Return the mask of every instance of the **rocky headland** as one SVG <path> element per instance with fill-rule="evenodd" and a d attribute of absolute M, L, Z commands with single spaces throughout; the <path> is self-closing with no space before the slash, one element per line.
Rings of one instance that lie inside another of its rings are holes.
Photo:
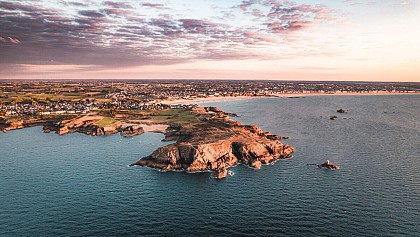
<path fill-rule="evenodd" d="M 82 133 L 93 136 L 101 136 L 119 133 L 125 137 L 130 137 L 143 134 L 145 132 L 141 124 L 132 124 L 98 115 L 87 115 L 85 116 L 78 116 L 57 118 L 51 119 L 42 118 L 40 119 L 24 119 L 7 122 L 8 121 L 0 121 L 0 127 L 3 132 L 6 132 L 11 130 L 22 129 L 28 127 L 43 126 L 43 131 L 47 133 L 54 132 L 60 135 L 71 133 Z"/>
<path fill-rule="evenodd" d="M 80 118 L 60 121 L 55 123 L 49 123 L 44 125 L 44 131 L 47 132 L 54 131 L 58 134 L 62 135 L 75 132 L 82 133 L 93 136 L 100 136 L 113 134 L 120 133 L 125 137 L 130 137 L 143 134 L 144 132 L 143 128 L 137 124 L 126 125 L 121 121 L 116 120 L 114 121 L 108 121 L 108 124 L 100 124 L 105 118 L 98 116 L 85 116 Z"/>
<path fill-rule="evenodd" d="M 258 169 L 264 164 L 269 164 L 281 159 L 290 158 L 294 150 L 293 146 L 282 144 L 279 140 L 283 137 L 262 131 L 259 127 L 251 125 L 245 125 L 229 118 L 228 114 L 215 107 L 198 107 L 191 110 L 196 117 L 197 121 L 193 124 L 183 125 L 174 124 L 168 128 L 165 140 L 176 140 L 176 143 L 167 145 L 156 150 L 150 155 L 130 165 L 146 166 L 164 171 L 182 170 L 190 173 L 208 171 L 213 172 L 213 176 L 217 178 L 224 178 L 227 174 L 227 168 L 240 164 L 243 164 Z"/>

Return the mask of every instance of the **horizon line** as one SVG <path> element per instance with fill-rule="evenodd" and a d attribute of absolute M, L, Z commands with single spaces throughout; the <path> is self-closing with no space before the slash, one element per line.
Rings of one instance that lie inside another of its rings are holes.
<path fill-rule="evenodd" d="M 341 83 L 345 82 L 352 83 L 389 83 L 393 84 L 398 83 L 411 83 L 420 84 L 420 81 L 386 81 L 352 80 L 311 80 L 305 79 L 307 80 L 293 79 L 228 79 L 224 78 L 224 79 L 219 78 L 209 79 L 202 79 L 198 78 L 194 79 L 188 78 L 145 78 L 131 79 L 125 78 L 127 79 L 115 78 L 106 78 L 102 79 L 98 78 L 94 79 L 88 78 L 77 78 L 73 79 L 69 78 L 45 79 L 36 78 L 26 79 L 8 79 L 0 78 L 0 82 L 9 81 L 53 81 L 51 82 L 58 81 L 117 81 L 255 81 L 268 81 L 291 82 L 300 82 L 323 83 L 335 83 L 339 82 Z"/>

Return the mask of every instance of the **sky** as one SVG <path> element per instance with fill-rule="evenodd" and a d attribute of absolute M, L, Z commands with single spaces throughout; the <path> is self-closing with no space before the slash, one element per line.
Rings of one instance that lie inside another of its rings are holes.
<path fill-rule="evenodd" d="M 128 0 L 68 0 L 0 0 L 0 79 L 217 79 L 349 81 L 373 81 L 420 82 L 420 0 L 295 0 L 158 0 L 154 1 Z"/>

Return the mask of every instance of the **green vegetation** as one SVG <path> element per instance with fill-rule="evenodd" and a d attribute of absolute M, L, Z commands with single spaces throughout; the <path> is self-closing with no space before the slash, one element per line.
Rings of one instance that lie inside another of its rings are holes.
<path fill-rule="evenodd" d="M 165 110 L 159 110 L 161 111 L 153 110 L 146 111 L 138 110 L 118 110 L 115 112 L 115 116 L 118 117 L 130 120 L 145 120 L 145 122 L 162 123 L 166 124 L 170 122 L 173 123 L 188 124 L 197 122 L 196 116 L 190 110 L 182 109 L 169 109 Z"/>
<path fill-rule="evenodd" d="M 82 99 L 97 99 L 98 101 L 105 102 L 110 100 L 108 99 L 104 99 L 105 95 L 98 92 L 84 93 L 86 92 L 66 92 L 46 93 L 32 92 L 28 93 L 24 92 L 0 92 L 0 103 L 10 103 L 14 104 L 19 103 L 26 103 L 30 104 L 37 103 L 46 103 L 64 101 L 78 101 Z"/>
<path fill-rule="evenodd" d="M 187 123 L 193 123 L 197 121 L 195 115 L 190 111 L 182 109 L 169 109 L 167 110 L 157 111 L 153 111 L 149 112 L 148 116 L 154 121 L 161 122 L 167 122 L 169 119 L 171 122 L 184 124 Z"/>
<path fill-rule="evenodd" d="M 112 124 L 116 122 L 117 120 L 113 118 L 105 117 L 104 118 L 97 122 L 97 125 L 101 127 L 107 126 Z"/>
<path fill-rule="evenodd" d="M 185 124 L 189 124 L 192 123 L 197 122 L 196 116 L 189 111 L 186 111 L 186 112 L 178 114 L 179 115 L 175 116 L 172 118 L 173 122 Z"/>

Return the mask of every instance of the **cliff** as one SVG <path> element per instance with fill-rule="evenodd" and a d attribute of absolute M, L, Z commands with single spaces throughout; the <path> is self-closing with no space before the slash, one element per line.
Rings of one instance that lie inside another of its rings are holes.
<path fill-rule="evenodd" d="M 197 117 L 197 122 L 191 126 L 174 125 L 170 127 L 166 135 L 166 140 L 176 140 L 176 143 L 159 148 L 150 155 L 139 160 L 131 165 L 145 166 L 162 170 L 162 171 L 181 170 L 188 172 L 192 172 L 211 171 L 216 178 L 224 178 L 227 174 L 227 168 L 240 164 L 247 165 L 254 168 L 260 169 L 262 164 L 269 164 L 279 159 L 283 159 L 290 158 L 294 151 L 294 147 L 289 145 L 285 145 L 280 142 L 281 137 L 262 130 L 256 126 L 248 125 L 244 125 L 229 118 L 225 112 L 213 107 L 199 107 L 193 110 Z"/>

